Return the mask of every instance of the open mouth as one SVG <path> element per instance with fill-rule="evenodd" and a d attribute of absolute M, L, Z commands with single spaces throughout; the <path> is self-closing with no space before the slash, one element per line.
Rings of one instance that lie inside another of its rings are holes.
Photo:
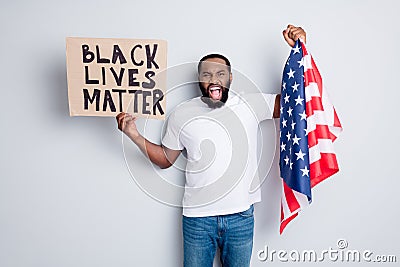
<path fill-rule="evenodd" d="M 209 96 L 214 100 L 220 100 L 220 99 L 222 95 L 222 87 L 218 85 L 213 84 L 208 87 Z"/>

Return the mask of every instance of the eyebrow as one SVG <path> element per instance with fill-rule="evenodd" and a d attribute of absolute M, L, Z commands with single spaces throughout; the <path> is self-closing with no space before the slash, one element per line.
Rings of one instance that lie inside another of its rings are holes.
<path fill-rule="evenodd" d="M 224 73 L 228 71 L 226 70 L 218 70 L 216 73 L 218 74 L 224 72 Z M 211 72 L 207 71 L 202 71 L 201 74 L 211 74 Z"/>

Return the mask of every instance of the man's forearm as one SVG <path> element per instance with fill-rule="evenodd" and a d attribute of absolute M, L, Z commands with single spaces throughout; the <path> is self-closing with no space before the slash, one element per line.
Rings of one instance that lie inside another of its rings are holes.
<path fill-rule="evenodd" d="M 139 148 L 150 160 L 152 162 L 161 168 L 167 168 L 171 166 L 171 164 L 166 157 L 165 154 L 163 147 L 160 145 L 155 144 L 149 141 L 141 135 L 139 134 L 135 136 L 128 136 Z"/>

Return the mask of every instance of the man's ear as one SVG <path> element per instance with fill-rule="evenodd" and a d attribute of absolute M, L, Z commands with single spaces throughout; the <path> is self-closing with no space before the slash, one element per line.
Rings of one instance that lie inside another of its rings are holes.
<path fill-rule="evenodd" d="M 230 72 L 230 76 L 229 80 L 230 78 L 230 83 L 232 83 L 233 77 L 232 72 Z"/>

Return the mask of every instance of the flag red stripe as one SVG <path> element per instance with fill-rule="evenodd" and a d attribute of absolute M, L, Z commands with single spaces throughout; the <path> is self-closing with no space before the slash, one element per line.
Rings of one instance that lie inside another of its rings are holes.
<path fill-rule="evenodd" d="M 283 181 L 284 191 L 286 201 L 290 211 L 292 212 L 297 210 L 301 207 L 300 206 L 291 188 Z"/>
<path fill-rule="evenodd" d="M 312 69 L 310 69 L 306 70 L 304 74 L 305 82 L 307 85 L 313 82 L 316 83 L 317 83 L 320 94 L 321 98 L 322 97 L 323 91 L 323 85 L 322 78 L 317 68 L 314 60 L 312 56 L 310 56 L 311 58 L 311 65 Z"/>
<path fill-rule="evenodd" d="M 309 86 L 310 83 L 315 83 L 317 84 L 320 95 L 322 98 L 323 90 L 323 85 L 322 78 L 318 70 L 314 60 L 312 56 L 310 56 L 311 58 L 311 69 L 307 69 L 304 73 L 304 85 L 305 87 Z"/>
<path fill-rule="evenodd" d="M 308 69 L 308 70 L 304 72 L 304 86 L 306 87 L 310 85 L 310 83 L 316 83 L 318 87 L 320 95 L 321 97 L 322 95 L 322 81 L 320 76 L 316 75 L 316 74 L 313 69 Z"/>
<path fill-rule="evenodd" d="M 313 187 L 327 178 L 332 175 L 339 171 L 338 163 L 337 162 L 336 155 L 332 153 L 321 153 L 321 159 L 315 162 L 310 164 L 310 177 L 311 187 Z"/>
<path fill-rule="evenodd" d="M 299 213 L 296 213 L 292 215 L 284 220 L 281 220 L 280 229 L 280 233 L 281 235 L 283 231 L 289 222 L 295 218 L 298 214 Z"/>
<path fill-rule="evenodd" d="M 334 126 L 337 127 L 342 127 L 339 119 L 335 109 L 334 110 Z"/>
<path fill-rule="evenodd" d="M 306 113 L 307 117 L 312 116 L 314 113 L 314 111 L 322 111 L 324 110 L 321 97 L 311 97 L 311 101 L 310 99 L 306 104 Z"/>
<path fill-rule="evenodd" d="M 336 138 L 336 136 L 330 132 L 329 127 L 326 125 L 316 125 L 316 129 L 308 133 L 308 146 L 311 147 L 316 146 L 314 145 L 318 144 L 318 139 L 331 139 L 333 142 Z"/>

